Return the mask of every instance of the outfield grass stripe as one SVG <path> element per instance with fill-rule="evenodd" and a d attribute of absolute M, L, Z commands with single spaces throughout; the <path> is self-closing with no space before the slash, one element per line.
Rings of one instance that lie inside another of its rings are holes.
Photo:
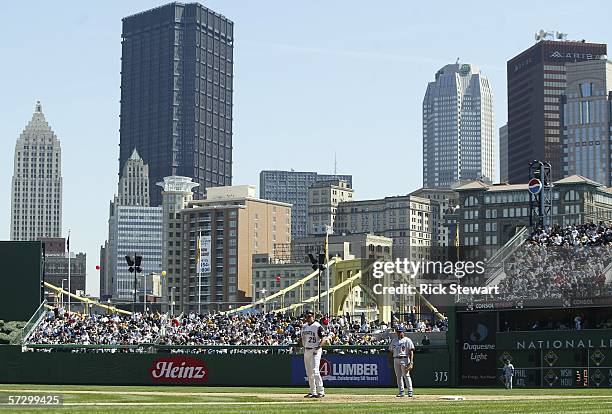
<path fill-rule="evenodd" d="M 211 392 L 207 391 L 195 392 L 149 391 L 127 391 L 119 390 L 115 391 L 97 390 L 54 390 L 32 389 L 0 389 L 0 393 L 42 393 L 46 392 L 64 394 L 72 394 L 115 395 L 119 393 L 126 395 L 159 396 L 188 396 L 203 397 L 222 396 L 229 397 L 233 396 L 266 397 L 295 398 L 303 396 L 303 391 L 298 391 L 289 393 L 267 392 L 251 392 L 247 391 L 233 392 L 229 391 L 225 392 Z M 473 393 L 468 393 L 462 394 L 460 389 L 453 389 L 458 392 L 453 395 L 465 397 L 466 399 L 483 398 L 489 399 L 494 398 L 500 400 L 527 399 L 551 399 L 610 398 L 612 397 L 612 389 L 609 395 L 571 395 L 553 394 L 527 395 L 520 393 L 511 393 L 493 394 L 485 393 L 481 394 Z M 356 398 L 365 398 L 374 397 L 395 396 L 396 389 L 386 389 L 386 393 L 374 394 L 353 394 L 349 392 L 343 392 L 337 393 L 330 389 L 326 396 L 344 396 L 349 395 Z M 421 395 L 416 388 L 415 393 L 416 397 L 431 397 L 436 398 L 448 396 L 448 393 L 440 394 L 422 393 Z"/>

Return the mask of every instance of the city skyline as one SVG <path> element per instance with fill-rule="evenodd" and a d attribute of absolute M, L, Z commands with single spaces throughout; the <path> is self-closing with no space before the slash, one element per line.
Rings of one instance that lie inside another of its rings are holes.
<path fill-rule="evenodd" d="M 377 15 L 388 17 L 389 24 L 379 27 L 370 27 L 372 9 L 347 7 L 353 3 L 330 4 L 323 16 L 316 7 L 268 2 L 269 7 L 231 4 L 214 1 L 201 4 L 227 16 L 237 24 L 235 122 L 233 181 L 237 184 L 257 184 L 260 170 L 292 168 L 309 171 L 332 172 L 334 151 L 338 153 L 339 171 L 353 175 L 359 184 L 359 200 L 410 192 L 420 187 L 421 98 L 432 72 L 459 54 L 462 61 L 476 62 L 489 78 L 495 92 L 496 129 L 506 122 L 505 62 L 533 44 L 533 33 L 543 27 L 568 31 L 571 38 L 607 43 L 606 16 L 586 12 L 606 3 L 591 1 L 591 7 L 560 5 L 553 10 L 528 2 L 532 15 L 523 16 L 524 8 L 497 16 L 493 9 L 466 30 L 444 24 L 455 20 L 462 7 L 450 4 L 441 14 L 435 37 L 419 45 L 423 35 L 433 32 L 425 17 L 432 11 L 426 6 L 389 5 L 378 9 Z M 0 30 L 7 36 L 20 36 L 21 44 L 3 47 L 17 62 L 2 69 L 3 79 L 12 79 L 5 92 L 9 98 L 0 108 L 6 120 L 0 127 L 5 142 L 13 142 L 30 115 L 33 102 L 40 98 L 57 134 L 62 138 L 65 217 L 63 235 L 71 228 L 74 247 L 96 257 L 106 232 L 106 202 L 116 187 L 119 132 L 119 82 L 121 18 L 161 4 L 148 2 L 133 2 L 128 5 L 119 4 L 94 12 L 83 6 L 8 4 L 8 14 L 33 16 L 26 28 L 11 21 Z M 3 167 L 0 191 L 10 200 L 10 167 Z M 97 286 L 96 260 L 89 260 L 88 287 Z M 387 143 L 375 152 L 353 143 Z M 9 213 L 0 218 L 0 226 L 8 240 Z M 312 33 L 310 23 L 315 19 L 325 34 Z M 2 163 L 11 166 L 9 150 Z M 364 98 L 383 105 L 363 104 Z M 330 30 L 338 23 L 344 30 Z M 408 17 L 412 25 L 400 25 Z M 402 179 L 402 188 L 398 191 L 397 180 Z M 274 146 L 275 155 L 265 151 Z M 282 118 L 273 114 L 281 110 Z"/>

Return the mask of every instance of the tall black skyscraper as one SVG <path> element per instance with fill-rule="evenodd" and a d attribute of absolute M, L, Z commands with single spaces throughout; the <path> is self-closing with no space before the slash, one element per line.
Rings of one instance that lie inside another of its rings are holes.
<path fill-rule="evenodd" d="M 230 185 L 232 177 L 232 113 L 233 71 L 233 22 L 197 3 L 186 4 L 173 3 L 127 17 L 123 19 L 122 44 L 120 146 L 120 173 L 135 148 L 149 166 L 151 206 L 161 205 L 161 193 L 154 184 L 166 176 L 179 175 L 191 177 L 200 184 L 197 190 L 201 196 L 207 187 Z"/>
<path fill-rule="evenodd" d="M 605 44 L 588 43 L 584 41 L 565 41 L 563 34 L 557 34 L 562 38 L 557 40 L 541 40 L 507 62 L 508 114 L 507 144 L 508 148 L 508 179 L 510 183 L 526 183 L 529 178 L 529 162 L 535 160 L 550 162 L 552 167 L 551 172 L 553 182 L 563 178 L 563 158 L 562 135 L 563 129 L 561 124 L 562 104 L 560 98 L 566 88 L 566 63 L 598 59 L 606 55 L 607 48 Z"/>

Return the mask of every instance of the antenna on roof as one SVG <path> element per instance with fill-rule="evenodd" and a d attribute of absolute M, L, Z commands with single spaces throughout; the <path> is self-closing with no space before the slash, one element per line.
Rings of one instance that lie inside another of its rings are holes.
<path fill-rule="evenodd" d="M 334 177 L 337 177 L 337 160 L 336 151 L 334 154 Z"/>

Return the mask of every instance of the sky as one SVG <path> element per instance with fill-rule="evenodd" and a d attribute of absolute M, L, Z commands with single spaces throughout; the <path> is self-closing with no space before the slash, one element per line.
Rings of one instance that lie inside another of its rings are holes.
<path fill-rule="evenodd" d="M 259 172 L 264 169 L 292 169 L 333 173 L 335 155 L 338 173 L 351 174 L 357 200 L 409 193 L 420 187 L 422 179 L 422 143 L 421 104 L 427 86 L 438 69 L 457 60 L 477 65 L 490 81 L 494 93 L 496 129 L 507 120 L 506 61 L 534 44 L 534 33 L 541 29 L 558 30 L 569 34 L 568 38 L 608 43 L 611 39 L 609 1 L 502 2 L 486 1 L 411 1 L 313 0 L 309 1 L 263 0 L 209 0 L 201 3 L 235 22 L 233 184 L 259 184 Z M 0 141 L 0 198 L 4 200 L 0 223 L 0 240 L 10 239 L 10 193 L 15 142 L 33 114 L 36 100 L 41 99 L 44 115 L 62 144 L 63 220 L 64 235 L 71 229 L 71 250 L 87 252 L 87 292 L 96 295 L 99 290 L 99 248 L 107 237 L 108 203 L 117 191 L 119 144 L 121 18 L 166 3 L 141 0 L 108 0 L 103 2 L 30 0 L 4 3 L 0 39 Z"/>

